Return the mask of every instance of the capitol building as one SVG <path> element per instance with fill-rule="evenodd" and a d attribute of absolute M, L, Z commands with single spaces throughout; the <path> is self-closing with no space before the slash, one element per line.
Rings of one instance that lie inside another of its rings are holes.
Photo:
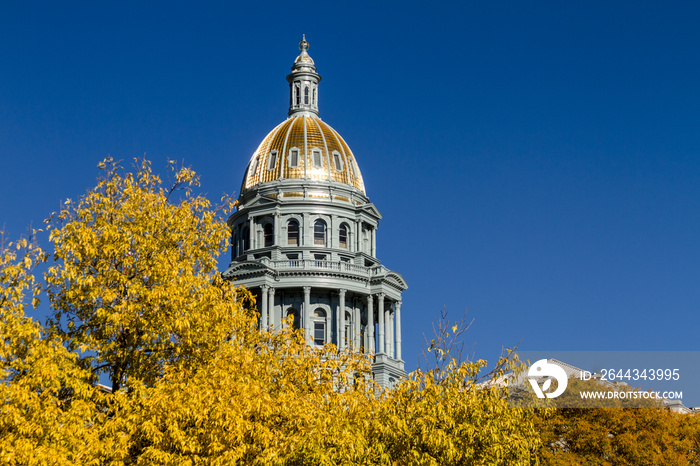
<path fill-rule="evenodd" d="M 300 52 L 287 77 L 290 89 L 288 118 L 267 133 L 251 157 L 243 178 L 237 210 L 227 221 L 231 231 L 232 260 L 223 277 L 250 290 L 256 297 L 261 329 L 273 331 L 283 325 L 283 320 L 293 316 L 294 325 L 305 331 L 309 345 L 335 344 L 340 351 L 357 351 L 374 354 L 373 373 L 379 385 L 390 387 L 405 374 L 401 343 L 401 294 L 408 287 L 402 275 L 383 266 L 376 255 L 377 230 L 381 214 L 368 198 L 359 165 L 345 139 L 319 116 L 319 85 L 321 78 L 308 52 L 309 44 L 304 38 L 299 45 Z"/>

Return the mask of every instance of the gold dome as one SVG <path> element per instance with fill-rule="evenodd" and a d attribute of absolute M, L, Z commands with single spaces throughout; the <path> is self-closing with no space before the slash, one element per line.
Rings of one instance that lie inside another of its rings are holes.
<path fill-rule="evenodd" d="M 307 113 L 293 115 L 273 129 L 263 140 L 251 158 L 243 181 L 242 192 L 264 183 L 286 179 L 305 179 L 319 181 L 330 181 L 350 185 L 365 194 L 364 184 L 359 168 L 349 147 L 340 135 L 321 119 Z"/>

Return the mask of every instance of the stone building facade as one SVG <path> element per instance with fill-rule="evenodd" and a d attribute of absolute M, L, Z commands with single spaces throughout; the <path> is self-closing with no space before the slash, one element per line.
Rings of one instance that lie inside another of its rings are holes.
<path fill-rule="evenodd" d="M 360 169 L 350 148 L 339 134 L 319 117 L 318 88 L 321 79 L 308 52 L 309 43 L 304 38 L 299 45 L 300 51 L 287 78 L 290 88 L 290 105 L 287 119 L 278 125 L 264 138 L 251 158 L 243 178 L 237 211 L 227 220 L 231 230 L 232 261 L 223 275 L 237 284 L 244 285 L 256 295 L 262 329 L 273 331 L 283 325 L 283 318 L 294 316 L 294 325 L 305 330 L 309 345 L 336 344 L 340 351 L 360 351 L 374 354 L 373 375 L 382 386 L 389 386 L 405 375 L 401 339 L 401 296 L 407 285 L 402 276 L 382 265 L 376 256 L 377 228 L 381 215 L 367 197 Z"/>

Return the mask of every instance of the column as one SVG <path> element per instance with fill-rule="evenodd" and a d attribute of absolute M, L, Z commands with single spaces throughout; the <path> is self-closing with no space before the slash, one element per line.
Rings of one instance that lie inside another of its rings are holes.
<path fill-rule="evenodd" d="M 268 290 L 268 328 L 273 329 L 275 326 L 276 322 L 274 310 L 275 294 L 275 290 L 272 286 Z"/>
<path fill-rule="evenodd" d="M 371 243 L 372 252 L 371 253 L 372 256 L 375 257 L 377 256 L 376 247 L 376 228 L 373 228 L 372 230 Z"/>
<path fill-rule="evenodd" d="M 344 350 L 346 346 L 345 335 L 345 299 L 346 289 L 339 289 L 339 307 L 338 332 L 338 348 L 340 351 Z"/>
<path fill-rule="evenodd" d="M 368 320 L 368 336 L 369 340 L 368 349 L 369 352 L 374 353 L 376 350 L 374 334 L 374 324 L 373 301 L 373 295 L 367 295 Z"/>
<path fill-rule="evenodd" d="M 267 330 L 268 326 L 268 285 L 261 285 L 261 294 L 262 302 L 259 308 L 261 314 L 260 323 L 260 330 Z"/>
<path fill-rule="evenodd" d="M 384 293 L 380 293 L 377 295 L 378 301 L 378 348 L 377 353 L 385 353 L 385 323 L 384 300 Z"/>
<path fill-rule="evenodd" d="M 309 245 L 313 245 L 313 228 L 309 222 L 309 215 L 303 212 L 302 217 L 302 226 L 303 224 L 302 232 L 300 232 L 300 245 L 304 246 Z"/>
<path fill-rule="evenodd" d="M 285 244 L 280 237 L 281 226 L 280 223 L 280 214 L 275 212 L 274 217 L 274 226 L 273 224 L 274 238 L 273 245 L 280 246 L 284 245 Z"/>
<path fill-rule="evenodd" d="M 390 326 L 390 308 L 387 307 L 384 311 L 385 317 L 385 327 L 389 327 L 385 329 L 385 336 L 384 334 L 385 340 L 384 345 L 385 349 L 385 353 L 389 354 L 391 349 L 390 344 L 391 339 Z"/>
<path fill-rule="evenodd" d="M 394 331 L 393 333 L 394 315 L 390 308 L 387 310 L 388 314 L 387 343 L 387 352 L 390 357 L 394 357 L 393 339 Z"/>
<path fill-rule="evenodd" d="M 396 359 L 402 360 L 401 333 L 401 301 L 397 301 L 395 305 L 395 314 L 396 324 L 395 335 L 396 355 Z"/>
<path fill-rule="evenodd" d="M 357 351 L 362 346 L 361 339 L 361 313 L 359 308 L 357 305 L 356 300 L 353 300 L 353 349 Z"/>
<path fill-rule="evenodd" d="M 252 216 L 249 220 L 249 249 L 255 249 L 255 224 L 254 219 Z"/>
<path fill-rule="evenodd" d="M 311 333 L 311 324 L 310 301 L 310 294 L 311 286 L 303 286 L 304 296 L 304 308 L 302 312 L 299 313 L 303 315 L 303 319 L 300 314 L 300 317 L 302 320 L 300 327 L 305 330 L 305 338 L 310 345 L 313 341 L 313 337 Z"/>

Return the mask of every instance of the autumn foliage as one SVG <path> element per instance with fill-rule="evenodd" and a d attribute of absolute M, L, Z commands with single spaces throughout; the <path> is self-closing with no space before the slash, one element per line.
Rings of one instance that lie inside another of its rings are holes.
<path fill-rule="evenodd" d="M 199 182 L 192 170 L 172 168 L 172 182 L 166 188 L 145 160 L 128 173 L 109 158 L 99 165 L 103 173 L 96 187 L 75 203 L 70 201 L 47 221 L 52 252 L 49 256 L 30 239 L 1 244 L 0 255 L 0 464 L 117 465 L 218 465 L 239 464 L 282 465 L 466 465 L 587 464 L 635 464 L 619 462 L 588 463 L 597 453 L 587 453 L 606 424 L 638 436 L 616 438 L 616 450 L 601 443 L 610 458 L 636 441 L 653 448 L 665 448 L 664 464 L 696 464 L 698 424 L 675 417 L 670 413 L 616 416 L 610 414 L 571 416 L 567 413 L 509 408 L 503 388 L 495 382 L 513 362 L 503 358 L 494 371 L 484 376 L 485 361 L 460 362 L 439 339 L 427 349 L 436 353 L 442 364 L 414 372 L 391 391 L 380 390 L 371 377 L 371 361 L 367 355 L 339 351 L 332 345 L 312 349 L 291 325 L 274 332 L 259 332 L 252 296 L 222 279 L 216 269 L 219 255 L 225 252 L 228 231 L 218 209 L 193 191 Z M 25 310 L 42 299 L 49 304 L 52 313 L 45 327 L 26 316 Z M 34 266 L 48 260 L 48 270 L 41 281 L 33 275 Z M 222 199 L 222 211 L 232 207 L 230 199 Z M 666 434 L 667 423 L 677 429 L 679 434 Z M 638 432 L 652 429 L 646 438 Z M 97 382 L 107 379 L 109 388 Z"/>

